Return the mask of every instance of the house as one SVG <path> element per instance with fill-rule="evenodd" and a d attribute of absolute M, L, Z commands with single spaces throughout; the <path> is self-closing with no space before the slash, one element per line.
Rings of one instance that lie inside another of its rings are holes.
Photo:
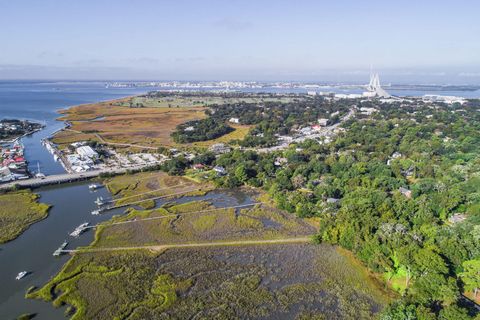
<path fill-rule="evenodd" d="M 193 126 L 188 126 L 190 127 L 187 127 L 183 130 L 186 132 L 190 132 L 195 130 Z"/>
<path fill-rule="evenodd" d="M 414 168 L 415 167 L 411 166 L 406 170 L 401 170 L 401 172 L 404 176 L 408 178 L 413 176 L 414 174 Z"/>
<path fill-rule="evenodd" d="M 240 123 L 239 118 L 238 118 L 233 117 L 229 119 L 229 122 L 233 123 L 238 124 Z"/>
<path fill-rule="evenodd" d="M 402 154 L 398 152 L 394 152 L 387 161 L 387 165 L 391 166 L 389 165 L 391 165 L 391 161 L 399 158 L 403 155 Z"/>
<path fill-rule="evenodd" d="M 391 159 L 396 159 L 401 157 L 402 155 L 402 154 L 398 152 L 394 152 L 391 156 Z"/>
<path fill-rule="evenodd" d="M 312 134 L 312 128 L 310 127 L 305 127 L 303 128 L 302 128 L 299 130 L 301 134 L 305 135 L 309 135 Z"/>
<path fill-rule="evenodd" d="M 361 114 L 366 115 L 370 115 L 377 111 L 377 109 L 373 108 L 366 107 L 362 107 L 360 108 Z"/>
<path fill-rule="evenodd" d="M 457 213 L 453 214 L 448 220 L 449 222 L 453 224 L 463 222 L 467 218 L 465 214 Z"/>
<path fill-rule="evenodd" d="M 327 198 L 326 201 L 328 204 L 338 204 L 340 201 L 340 199 L 336 198 Z"/>
<path fill-rule="evenodd" d="M 7 182 L 11 181 L 15 179 L 11 171 L 8 167 L 0 167 L 0 182 Z"/>
<path fill-rule="evenodd" d="M 192 161 L 194 158 L 195 160 L 196 155 L 192 153 L 185 153 L 184 155 L 187 160 Z"/>
<path fill-rule="evenodd" d="M 216 143 L 218 144 L 214 144 L 208 149 L 212 152 L 216 154 L 221 154 L 230 152 L 231 148 L 222 143 Z"/>
<path fill-rule="evenodd" d="M 225 168 L 220 166 L 215 166 L 213 169 L 217 174 L 221 176 L 226 175 L 226 173 L 227 173 Z"/>
<path fill-rule="evenodd" d="M 288 159 L 283 157 L 277 157 L 275 160 L 274 165 L 277 166 L 282 166 L 288 164 Z"/>
<path fill-rule="evenodd" d="M 411 190 L 407 189 L 403 187 L 398 188 L 399 192 L 407 198 L 409 199 L 412 197 L 412 193 Z"/>
<path fill-rule="evenodd" d="M 195 164 L 191 167 L 193 167 L 193 169 L 200 171 L 204 170 L 205 169 L 205 165 L 198 163 L 200 164 Z"/>
<path fill-rule="evenodd" d="M 329 119 L 323 118 L 319 118 L 317 121 L 320 126 L 327 126 L 328 124 Z"/>
<path fill-rule="evenodd" d="M 88 142 L 85 141 L 79 141 L 81 142 L 77 142 L 71 143 L 71 147 L 72 145 L 75 149 L 76 148 L 83 146 Z"/>

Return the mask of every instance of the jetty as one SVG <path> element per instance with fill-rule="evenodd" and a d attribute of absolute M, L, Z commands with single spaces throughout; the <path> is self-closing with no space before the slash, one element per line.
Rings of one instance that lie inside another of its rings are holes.
<path fill-rule="evenodd" d="M 66 246 L 67 248 L 68 243 L 69 242 L 65 241 L 60 245 L 60 247 L 53 252 L 53 256 L 59 256 L 64 253 Z"/>

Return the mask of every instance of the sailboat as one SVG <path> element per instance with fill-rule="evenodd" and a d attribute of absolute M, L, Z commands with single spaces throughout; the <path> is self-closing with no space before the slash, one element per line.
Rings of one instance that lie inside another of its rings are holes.
<path fill-rule="evenodd" d="M 41 173 L 40 169 L 40 165 L 38 161 L 37 164 L 37 173 L 35 175 L 36 178 L 45 179 L 46 175 L 42 173 Z"/>

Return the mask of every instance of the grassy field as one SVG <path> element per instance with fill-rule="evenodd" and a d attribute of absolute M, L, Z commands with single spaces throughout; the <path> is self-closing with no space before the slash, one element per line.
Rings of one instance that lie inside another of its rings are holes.
<path fill-rule="evenodd" d="M 12 192 L 0 195 L 0 243 L 4 243 L 16 238 L 32 224 L 47 217 L 49 206 L 38 202 L 39 196 L 28 191 L 20 191 L 16 192 Z"/>
<path fill-rule="evenodd" d="M 346 257 L 330 246 L 306 244 L 278 245 L 169 250 L 156 255 L 145 251 L 105 253 L 87 253 L 74 256 L 57 276 L 40 290 L 27 295 L 31 298 L 38 298 L 53 302 L 57 306 L 66 303 L 74 306 L 76 312 L 72 319 L 261 319 L 276 319 L 280 318 L 297 319 L 371 319 L 389 300 L 388 296 L 382 291 Z"/>
<path fill-rule="evenodd" d="M 248 133 L 251 127 L 252 126 L 228 124 L 233 128 L 234 128 L 234 131 L 222 136 L 212 140 L 196 142 L 190 144 L 190 145 L 198 147 L 208 147 L 214 144 L 219 143 L 228 143 L 233 140 L 243 140 Z"/>

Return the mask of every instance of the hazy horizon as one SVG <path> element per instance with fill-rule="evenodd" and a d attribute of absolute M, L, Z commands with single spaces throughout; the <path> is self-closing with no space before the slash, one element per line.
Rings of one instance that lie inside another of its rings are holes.
<path fill-rule="evenodd" d="M 362 2 L 347 0 L 334 2 L 318 1 L 297 1 L 294 6 L 288 1 L 191 1 L 94 1 L 68 2 L 57 0 L 35 1 L 0 1 L 2 16 L 0 23 L 0 79 L 139 80 L 231 80 L 286 81 L 367 82 L 371 66 L 380 74 L 383 83 L 480 84 L 480 42 L 474 40 L 480 32 L 480 23 L 476 17 L 480 4 L 475 1 L 404 1 L 400 3 L 387 3 L 376 0 Z"/>

